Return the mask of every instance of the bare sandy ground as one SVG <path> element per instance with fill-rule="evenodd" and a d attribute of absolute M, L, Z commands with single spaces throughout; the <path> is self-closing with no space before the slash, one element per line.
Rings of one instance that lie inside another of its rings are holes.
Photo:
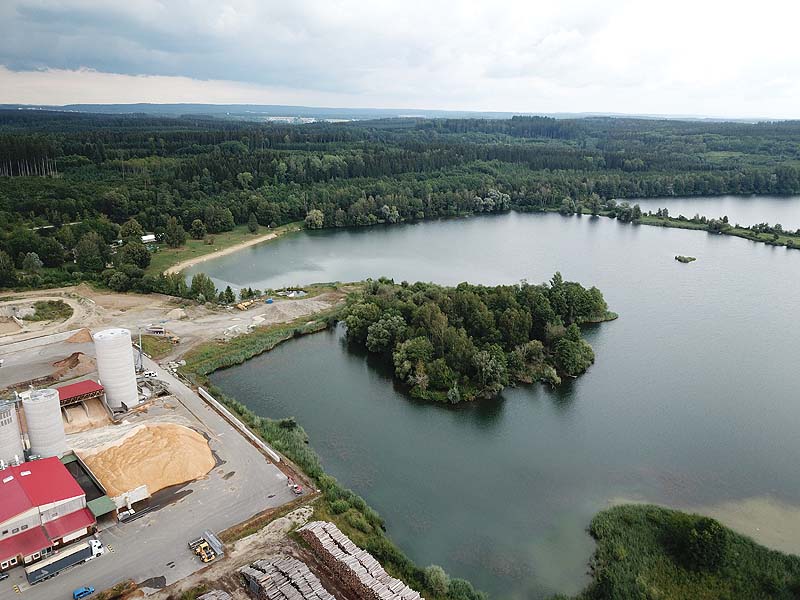
<path fill-rule="evenodd" d="M 800 554 L 800 506 L 791 505 L 766 495 L 702 506 L 686 506 L 672 507 L 683 511 L 712 517 L 734 530 L 769 548 L 792 554 Z M 625 498 L 613 498 L 609 504 L 615 505 L 629 503 L 644 503 L 640 500 L 633 500 Z"/>
<path fill-rule="evenodd" d="M 167 487 L 191 481 L 205 476 L 215 466 L 215 460 L 205 438 L 197 432 L 187 427 L 171 423 L 140 425 L 110 444 L 88 451 L 77 452 L 80 457 L 97 477 L 111 496 L 117 496 L 146 484 L 150 495 Z"/>
<path fill-rule="evenodd" d="M 272 232 L 217 251 L 183 261 L 169 268 L 164 272 L 168 274 L 176 273 L 195 265 L 211 259 L 231 254 L 239 250 L 276 238 L 279 234 Z"/>
<path fill-rule="evenodd" d="M 345 299 L 345 291 L 333 291 L 310 298 L 290 299 L 276 298 L 272 304 L 256 303 L 246 311 L 208 306 L 200 306 L 188 301 L 158 294 L 147 295 L 94 290 L 88 285 L 34 292 L 11 294 L 7 303 L 0 303 L 0 309 L 7 304 L 28 303 L 40 299 L 62 299 L 73 307 L 74 314 L 70 319 L 57 323 L 44 322 L 20 332 L 0 333 L 0 355 L 18 350 L 19 342 L 25 342 L 24 347 L 48 342 L 46 336 L 68 332 L 75 332 L 75 341 L 91 341 L 87 331 L 77 332 L 78 327 L 95 332 L 110 327 L 129 328 L 134 336 L 151 324 L 163 325 L 170 333 L 178 336 L 181 341 L 165 359 L 173 361 L 197 343 L 216 338 L 221 339 L 244 333 L 254 327 L 288 322 L 329 308 Z M 67 351 L 66 345 L 60 359 L 67 358 L 74 350 Z"/>

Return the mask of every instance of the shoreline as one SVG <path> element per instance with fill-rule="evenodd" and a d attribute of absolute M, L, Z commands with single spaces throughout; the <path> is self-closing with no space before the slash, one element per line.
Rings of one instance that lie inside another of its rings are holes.
<path fill-rule="evenodd" d="M 284 230 L 276 230 L 266 234 L 258 236 L 231 246 L 181 261 L 167 268 L 162 272 L 166 275 L 178 273 L 186 269 L 211 259 L 217 258 L 231 254 L 243 249 L 276 239 L 291 231 L 299 231 L 299 228 L 289 228 Z"/>

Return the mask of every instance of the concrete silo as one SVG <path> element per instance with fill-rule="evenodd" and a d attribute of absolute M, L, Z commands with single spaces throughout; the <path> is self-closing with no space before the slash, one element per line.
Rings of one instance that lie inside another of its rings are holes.
<path fill-rule="evenodd" d="M 66 438 L 61 413 L 59 394 L 56 389 L 42 389 L 32 391 L 29 398 L 23 399 L 22 403 L 31 454 L 43 457 L 60 457 L 67 452 Z"/>
<path fill-rule="evenodd" d="M 17 412 L 16 403 L 4 401 L 0 401 L 0 461 L 6 464 L 12 464 L 15 460 L 24 461 L 24 449 Z"/>
<path fill-rule="evenodd" d="M 107 404 L 113 410 L 130 409 L 138 404 L 138 394 L 130 330 L 125 329 L 109 329 L 96 333 L 93 337 L 95 345 L 99 379 L 105 390 Z"/>

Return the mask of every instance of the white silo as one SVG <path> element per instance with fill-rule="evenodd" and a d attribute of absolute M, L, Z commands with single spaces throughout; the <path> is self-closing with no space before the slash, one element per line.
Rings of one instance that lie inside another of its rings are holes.
<path fill-rule="evenodd" d="M 30 397 L 22 401 L 31 454 L 43 457 L 63 456 L 67 451 L 67 447 L 58 391 L 54 389 L 39 389 L 31 392 Z"/>
<path fill-rule="evenodd" d="M 24 461 L 24 447 L 22 441 L 21 432 L 17 413 L 16 404 L 12 402 L 0 401 L 0 460 L 6 464 L 10 464 L 14 462 L 15 458 L 20 461 Z"/>
<path fill-rule="evenodd" d="M 93 337 L 95 344 L 97 364 L 100 382 L 104 386 L 108 406 L 113 410 L 122 409 L 123 403 L 128 410 L 138 404 L 138 394 L 130 330 L 124 329 L 109 329 L 96 333 Z"/>

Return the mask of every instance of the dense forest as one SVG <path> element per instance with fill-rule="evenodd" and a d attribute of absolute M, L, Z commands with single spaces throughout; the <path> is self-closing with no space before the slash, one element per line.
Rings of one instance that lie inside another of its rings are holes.
<path fill-rule="evenodd" d="M 268 227 L 301 220 L 310 228 L 361 226 L 506 210 L 588 212 L 636 221 L 635 207 L 619 202 L 625 198 L 706 194 L 787 194 L 800 192 L 800 122 L 736 123 L 605 118 L 563 119 L 518 116 L 511 119 L 401 119 L 297 125 L 245 122 L 196 116 L 168 118 L 139 115 L 99 115 L 40 111 L 0 110 L 0 286 L 34 287 L 92 279 L 120 290 L 167 291 L 177 283 L 143 275 L 150 250 L 135 239 L 138 230 L 154 233 L 160 244 L 181 246 L 189 236 L 199 238 L 246 225 Z M 759 232 L 740 231 L 743 238 L 765 233 L 784 244 L 781 227 L 763 223 Z M 673 217 L 649 224 L 682 225 Z M 722 222 L 702 223 L 709 230 Z"/>
<path fill-rule="evenodd" d="M 385 279 L 368 282 L 365 290 L 349 298 L 345 317 L 348 341 L 392 361 L 396 377 L 406 385 L 414 398 L 452 403 L 496 396 L 510 383 L 541 381 L 555 385 L 561 383 L 561 376 L 576 376 L 586 371 L 595 359 L 591 346 L 582 338 L 578 324 L 612 318 L 602 294 L 596 287 L 586 289 L 578 283 L 564 281 L 557 272 L 548 284 L 487 287 L 465 284 L 450 288 L 429 284 L 397 284 Z"/>

